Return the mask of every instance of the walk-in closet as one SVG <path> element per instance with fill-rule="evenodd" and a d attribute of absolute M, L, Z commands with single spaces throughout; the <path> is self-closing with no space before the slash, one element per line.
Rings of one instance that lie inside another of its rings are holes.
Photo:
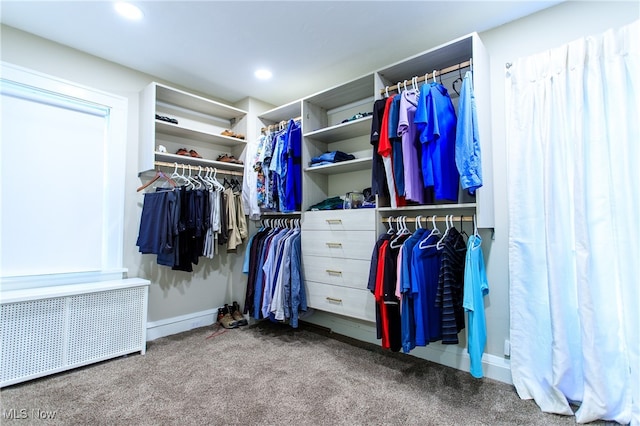
<path fill-rule="evenodd" d="M 638 288 L 635 269 L 640 251 L 635 213 L 638 209 L 638 84 L 640 11 L 634 1 L 552 2 L 220 1 L 27 2 L 3 0 L 0 21 L 0 99 L 0 187 L 0 419 L 57 424 L 466 424 L 640 424 Z"/>

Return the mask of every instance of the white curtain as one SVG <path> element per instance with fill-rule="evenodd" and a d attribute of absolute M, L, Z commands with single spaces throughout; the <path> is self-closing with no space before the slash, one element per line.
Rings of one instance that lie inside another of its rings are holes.
<path fill-rule="evenodd" d="M 601 419 L 640 425 L 640 131 L 640 25 L 639 21 L 626 27 L 578 40 L 558 48 L 518 60 L 508 69 L 506 82 L 508 163 L 511 367 L 513 382 L 521 398 L 534 399 L 543 411 L 571 415 L 580 423 Z"/>

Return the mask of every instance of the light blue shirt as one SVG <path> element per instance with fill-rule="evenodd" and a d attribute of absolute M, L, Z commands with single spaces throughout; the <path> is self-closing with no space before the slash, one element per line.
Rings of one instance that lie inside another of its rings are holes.
<path fill-rule="evenodd" d="M 463 306 L 468 314 L 468 351 L 470 358 L 470 372 L 473 377 L 478 378 L 483 378 L 482 363 L 482 357 L 486 342 L 486 326 L 484 304 L 484 296 L 489 293 L 489 289 L 485 269 L 481 244 L 482 240 L 480 236 L 471 235 L 468 240 L 464 275 Z"/>
<path fill-rule="evenodd" d="M 261 311 L 264 319 L 269 317 L 271 302 L 275 285 L 275 281 L 280 265 L 278 262 L 279 253 L 282 249 L 281 242 L 286 235 L 288 231 L 287 229 L 280 229 L 276 235 L 272 239 L 266 254 L 266 259 L 262 268 L 264 275 L 262 295 Z"/>
<path fill-rule="evenodd" d="M 481 153 L 479 138 L 476 106 L 473 91 L 472 73 L 468 71 L 465 76 L 461 88 L 458 109 L 455 149 L 455 157 L 456 165 L 460 175 L 460 182 L 463 189 L 467 189 L 470 194 L 474 194 L 476 190 L 482 186 Z"/>
<path fill-rule="evenodd" d="M 413 296 L 411 292 L 412 287 L 411 284 L 411 262 L 414 246 L 419 243 L 424 236 L 426 229 L 420 228 L 408 239 L 404 242 L 401 249 L 402 253 L 401 268 L 400 277 L 401 291 L 403 295 L 401 299 L 401 330 L 402 348 L 405 353 L 409 353 L 416 346 L 415 341 L 415 325 L 413 315 L 413 307 L 414 303 Z"/>

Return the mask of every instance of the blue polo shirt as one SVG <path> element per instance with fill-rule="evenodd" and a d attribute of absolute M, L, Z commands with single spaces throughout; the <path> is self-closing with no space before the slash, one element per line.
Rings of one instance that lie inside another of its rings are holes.
<path fill-rule="evenodd" d="M 414 121 L 417 127 L 420 140 L 423 147 L 422 152 L 422 167 L 425 186 L 434 186 L 435 199 L 457 201 L 459 181 L 459 176 L 455 160 L 456 126 L 457 122 L 455 110 L 446 88 L 438 83 L 431 83 L 422 86 L 419 97 Z"/>
<path fill-rule="evenodd" d="M 440 253 L 435 245 L 440 237 L 432 234 L 424 245 L 432 247 L 420 248 L 420 243 L 414 245 L 411 262 L 412 286 L 411 290 L 414 301 L 415 341 L 416 346 L 427 346 L 429 342 L 441 340 L 441 309 L 435 305 L 435 300 L 438 284 L 440 264 Z"/>

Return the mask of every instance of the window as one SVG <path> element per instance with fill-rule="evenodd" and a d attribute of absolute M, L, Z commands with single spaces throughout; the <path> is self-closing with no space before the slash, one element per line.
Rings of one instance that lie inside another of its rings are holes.
<path fill-rule="evenodd" d="M 3 290 L 109 279 L 121 278 L 122 269 L 126 127 L 127 100 L 7 64 L 2 64 L 1 95 L 1 132 L 0 262 Z"/>

